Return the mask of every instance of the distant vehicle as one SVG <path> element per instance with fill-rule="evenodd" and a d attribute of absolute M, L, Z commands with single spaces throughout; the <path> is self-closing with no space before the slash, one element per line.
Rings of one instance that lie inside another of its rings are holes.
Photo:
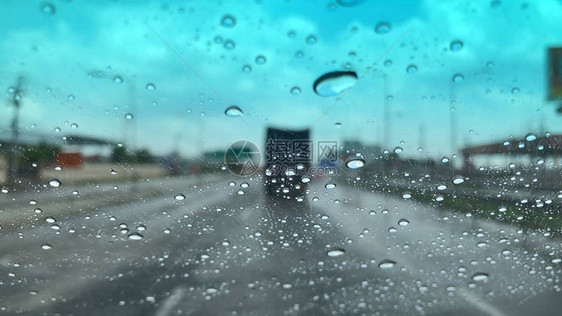
<path fill-rule="evenodd" d="M 309 129 L 299 130 L 292 130 L 272 128 L 268 128 L 266 135 L 266 158 L 265 156 L 264 181 L 267 195 L 270 196 L 288 199 L 294 199 L 303 196 L 310 178 L 308 174 L 311 165 L 312 153 L 312 143 Z"/>

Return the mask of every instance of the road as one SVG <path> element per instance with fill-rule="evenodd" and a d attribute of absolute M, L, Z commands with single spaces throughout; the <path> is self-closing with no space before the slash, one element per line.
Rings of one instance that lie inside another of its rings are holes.
<path fill-rule="evenodd" d="M 196 178 L 189 177 L 128 184 L 52 188 L 44 187 L 29 193 L 0 193 L 0 250 L 0 314 L 29 314 L 52 313 L 83 315 L 137 315 L 218 314 L 247 315 L 313 314 L 448 315 L 553 315 L 561 309 L 562 244 L 559 240 L 513 226 L 436 209 L 411 201 L 340 185 L 333 189 L 325 189 L 326 178 L 313 181 L 304 202 L 287 202 L 265 198 L 260 178 L 246 179 L 215 175 Z M 246 188 L 239 187 L 244 180 L 250 185 Z M 174 199 L 181 192 L 186 199 Z"/>

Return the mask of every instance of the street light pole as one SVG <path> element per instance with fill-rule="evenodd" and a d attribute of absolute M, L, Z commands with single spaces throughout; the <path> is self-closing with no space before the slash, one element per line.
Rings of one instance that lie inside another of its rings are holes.
<path fill-rule="evenodd" d="M 24 78 L 22 76 L 18 77 L 16 85 L 11 92 L 11 98 L 10 103 L 14 108 L 14 112 L 12 120 L 11 125 L 10 124 L 12 134 L 11 137 L 12 138 L 10 148 L 9 146 L 8 161 L 8 183 L 13 185 L 17 181 L 18 175 L 18 153 L 17 146 L 18 148 L 19 130 L 19 110 L 21 106 L 22 93 L 23 93 L 22 87 Z"/>

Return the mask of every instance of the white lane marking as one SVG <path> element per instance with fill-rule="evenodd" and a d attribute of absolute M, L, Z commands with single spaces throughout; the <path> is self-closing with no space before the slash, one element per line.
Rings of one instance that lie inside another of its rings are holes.
<path fill-rule="evenodd" d="M 467 290 L 460 288 L 457 291 L 464 300 L 479 311 L 487 315 L 494 316 L 504 316 L 506 314 L 486 301 L 482 298 Z M 343 212 L 346 205 L 339 204 L 329 205 L 327 210 L 331 213 L 332 217 L 338 220 L 341 224 L 340 228 L 345 230 L 348 234 L 353 235 L 362 229 L 362 224 L 349 220 L 349 217 L 338 215 L 336 208 Z M 416 278 L 421 279 L 423 275 L 418 275 L 414 272 L 418 270 L 413 263 L 405 256 L 398 254 L 393 254 L 393 258 L 410 267 L 407 271 L 411 275 Z M 358 199 L 350 199 L 351 203 L 346 206 L 361 206 L 359 201 L 362 201 L 372 199 L 371 193 L 366 192 L 359 192 Z M 362 247 L 355 248 L 358 250 L 371 256 L 372 253 L 365 252 L 369 250 L 382 249 L 387 249 L 384 244 L 375 240 L 370 242 L 376 247 L 369 247 L 369 249 Z M 345 188 L 342 192 L 341 196 L 352 197 L 357 195 L 358 191 L 352 191 Z M 318 209 L 321 205 L 314 205 L 313 208 Z M 390 201 L 395 198 L 390 197 Z"/>
<path fill-rule="evenodd" d="M 162 303 L 162 305 L 156 312 L 155 316 L 165 316 L 170 315 L 174 308 L 175 307 L 179 304 L 184 295 L 185 295 L 186 291 L 185 287 L 181 286 L 180 286 L 173 288 L 172 294 L 165 299 Z"/>
<path fill-rule="evenodd" d="M 458 288 L 457 291 L 463 299 L 480 311 L 488 315 L 493 316 L 502 316 L 507 315 L 499 309 L 494 306 L 483 299 L 475 295 L 471 292 L 463 288 Z"/>
<path fill-rule="evenodd" d="M 39 293 L 50 293 L 50 295 L 64 297 L 69 300 L 76 297 L 76 293 L 82 293 L 84 289 L 88 289 L 98 280 L 94 279 L 76 279 L 70 284 L 66 278 L 46 279 L 42 287 L 38 288 Z M 169 203 L 171 208 L 177 210 L 180 206 L 170 202 L 174 198 L 166 197 L 159 197 L 146 202 L 141 202 L 130 203 L 123 206 L 104 207 L 97 210 L 97 214 L 106 214 L 114 212 L 117 217 L 125 221 L 126 217 L 121 217 L 124 211 L 129 211 L 127 215 L 133 218 L 140 216 L 146 216 L 145 212 Z M 12 306 L 25 306 L 25 311 L 29 312 L 45 310 L 57 302 L 48 299 L 43 303 L 39 300 L 29 300 L 29 295 L 23 292 L 15 293 L 9 298 Z M 38 253 L 45 252 L 36 245 L 38 240 L 46 239 L 52 232 L 42 227 L 36 227 L 24 233 L 27 235 L 33 235 L 35 238 L 26 240 L 28 242 L 25 246 L 29 255 L 41 257 Z M 193 199 L 190 200 L 191 206 L 194 210 L 198 210 L 202 206 L 215 204 L 224 199 L 224 195 L 221 191 L 214 194 L 201 195 L 196 191 L 192 191 Z M 122 266 L 118 264 L 112 265 L 108 265 L 101 261 L 93 261 L 89 263 L 93 265 L 86 268 L 94 270 L 99 269 L 105 271 L 107 275 L 116 274 Z M 74 248 L 65 246 L 61 244 L 54 248 L 57 252 L 57 258 L 69 258 L 73 257 Z M 161 224 L 164 220 L 172 223 L 181 215 L 177 212 L 174 212 L 177 216 L 169 218 L 165 217 L 155 218 L 151 219 L 151 225 Z M 116 257 L 128 258 L 131 251 L 129 248 L 122 248 L 118 251 L 111 254 Z M 50 261 L 48 262 L 43 262 L 41 268 L 45 269 L 44 274 L 46 275 L 53 271 L 52 268 L 56 262 Z M 80 275 L 76 270 L 66 271 L 68 275 Z M 78 223 L 83 220 L 80 218 L 74 218 L 70 221 Z M 123 260 L 121 264 L 127 264 L 129 260 Z M 69 239 L 65 239 L 66 242 L 73 242 Z M 8 260 L 16 260 L 8 256 Z M 1 260 L 6 260 L 4 255 Z M 103 268 L 98 265 L 98 263 L 104 266 Z M 58 260 L 50 258 L 49 260 Z M 42 274 L 36 271 L 38 275 Z"/>

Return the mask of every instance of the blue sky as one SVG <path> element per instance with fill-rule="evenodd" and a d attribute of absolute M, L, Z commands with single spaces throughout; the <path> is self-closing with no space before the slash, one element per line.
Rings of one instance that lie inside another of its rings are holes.
<path fill-rule="evenodd" d="M 21 112 L 21 126 L 34 132 L 60 137 L 65 133 L 94 135 L 130 143 L 134 127 L 138 128 L 136 144 L 159 153 L 171 152 L 178 143 L 180 152 L 190 156 L 201 150 L 220 149 L 239 139 L 249 139 L 261 145 L 266 126 L 298 128 L 310 127 L 336 102 L 336 98 L 325 98 L 313 94 L 312 82 L 327 71 L 353 69 L 361 76 L 409 28 L 414 27 L 313 129 L 313 138 L 325 140 L 359 139 L 367 143 L 383 143 L 390 149 L 402 145 L 405 154 L 414 155 L 421 143 L 431 156 L 450 155 L 450 118 L 451 96 L 455 99 L 456 132 L 459 146 L 523 136 L 529 132 L 539 132 L 541 124 L 553 133 L 562 133 L 561 116 L 555 116 L 554 103 L 546 101 L 546 47 L 562 45 L 562 3 L 557 0 L 531 1 L 383 1 L 365 0 L 352 7 L 342 7 L 335 1 L 79 1 L 49 1 L 57 9 L 54 15 L 45 14 L 40 8 L 44 1 L 4 0 L 0 5 L 0 26 L 4 33 L 0 40 L 0 85 L 6 92 L 20 73 L 26 76 L 24 101 Z M 216 95 L 182 63 L 150 29 L 148 23 L 221 95 Z M 390 139 L 383 141 L 383 107 L 389 94 L 392 121 Z M 224 116 L 227 105 L 239 105 L 250 128 L 241 119 Z M 3 104 L 0 108 L 0 128 L 7 128 L 12 110 Z M 381 35 L 374 32 L 375 25 L 383 20 L 393 25 L 389 33 Z M 237 18 L 233 28 L 221 27 L 220 20 L 226 13 Z M 464 45 L 460 51 L 450 52 L 449 46 L 452 40 L 461 40 Z M 231 50 L 225 49 L 220 41 L 233 40 L 237 46 Z M 254 60 L 260 54 L 268 60 L 264 65 L 257 65 Z M 415 74 L 406 74 L 406 67 L 413 64 L 419 69 Z M 457 72 L 465 76 L 462 82 L 453 83 L 452 78 Z M 317 44 L 306 45 L 308 35 L 317 36 Z M 290 89 L 295 86 L 301 87 L 302 94 L 292 96 Z M 87 74 L 102 71 L 102 78 L 92 78 Z M 248 74 L 241 70 L 246 63 L 253 68 Z M 114 76 L 122 76 L 124 83 L 114 83 Z M 130 122 L 124 118 L 128 112 L 135 116 Z M 305 53 L 301 59 L 294 56 L 297 50 Z M 420 125 L 426 131 L 422 138 L 419 133 Z M 384 60 L 391 60 L 393 65 L 383 66 Z M 157 90 L 145 89 L 152 82 Z M 521 92 L 512 94 L 513 87 Z"/>

